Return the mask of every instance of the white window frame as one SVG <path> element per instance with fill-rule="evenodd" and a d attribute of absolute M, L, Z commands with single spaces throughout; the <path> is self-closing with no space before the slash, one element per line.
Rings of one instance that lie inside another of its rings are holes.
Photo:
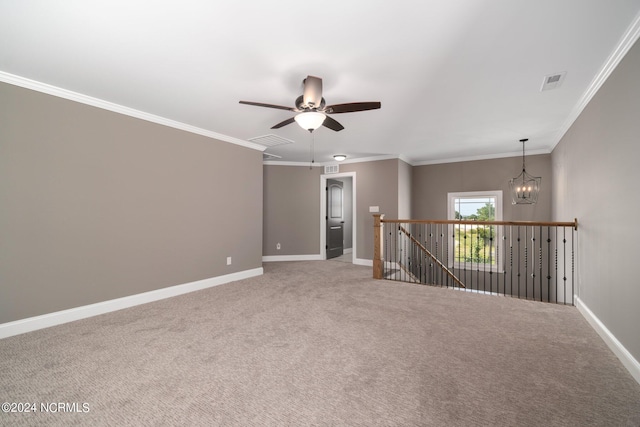
<path fill-rule="evenodd" d="M 491 265 L 467 262 L 463 263 L 455 260 L 455 249 L 454 226 L 450 224 L 449 229 L 450 248 L 453 249 L 449 251 L 448 260 L 449 268 L 464 270 L 474 270 L 500 272 L 504 272 L 504 255 L 503 228 L 498 226 L 495 240 L 496 244 L 496 263 Z M 492 190 L 490 191 L 456 192 L 448 193 L 447 210 L 447 220 L 455 220 L 455 200 L 462 198 L 495 198 L 495 221 L 502 221 L 503 217 L 503 190 Z"/>

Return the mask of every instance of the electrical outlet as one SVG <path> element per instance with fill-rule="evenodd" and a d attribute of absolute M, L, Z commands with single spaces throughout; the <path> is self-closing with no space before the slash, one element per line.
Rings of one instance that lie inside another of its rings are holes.
<path fill-rule="evenodd" d="M 281 244 L 279 243 L 277 243 L 276 248 L 278 250 L 282 249 L 281 248 Z"/>
<path fill-rule="evenodd" d="M 231 265 L 232 263 L 232 257 L 227 257 L 226 265 L 227 263 L 227 265 Z"/>

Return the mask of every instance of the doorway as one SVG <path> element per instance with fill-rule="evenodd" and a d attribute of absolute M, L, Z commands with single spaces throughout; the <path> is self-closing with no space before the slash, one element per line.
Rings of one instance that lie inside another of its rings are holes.
<path fill-rule="evenodd" d="M 327 179 L 326 194 L 326 201 L 327 205 L 326 214 L 326 259 L 331 259 L 339 257 L 343 255 L 345 246 L 344 237 L 345 212 L 344 211 L 344 184 L 341 180 L 333 179 Z"/>
<path fill-rule="evenodd" d="M 321 253 L 323 259 L 332 259 L 352 263 L 356 255 L 356 240 L 355 235 L 356 225 L 356 197 L 355 172 L 321 175 Z"/>

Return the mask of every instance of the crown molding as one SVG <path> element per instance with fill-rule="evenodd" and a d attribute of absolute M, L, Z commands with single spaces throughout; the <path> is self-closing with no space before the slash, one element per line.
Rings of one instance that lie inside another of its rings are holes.
<path fill-rule="evenodd" d="M 482 160 L 487 160 L 512 157 L 521 157 L 523 152 L 514 152 L 493 154 L 450 158 L 429 160 L 423 161 L 412 161 L 402 155 L 387 155 L 357 158 L 340 162 L 335 161 L 321 162 L 316 162 L 311 166 L 318 167 L 323 167 L 327 165 L 332 165 L 336 164 L 340 165 L 354 163 L 358 163 L 397 159 L 403 161 L 411 166 L 421 166 L 437 164 L 453 163 Z M 263 161 L 263 165 L 292 166 L 307 166 L 311 165 L 307 162 L 273 161 Z M 549 149 L 539 149 L 537 150 L 531 150 L 526 152 L 526 156 L 550 154 L 553 151 Z"/>
<path fill-rule="evenodd" d="M 358 158 L 351 159 L 347 158 L 346 160 L 339 162 L 333 161 L 325 163 L 327 164 L 336 164 L 334 163 L 343 164 L 359 163 L 368 162 L 379 161 L 395 159 L 401 158 L 397 155 L 381 155 L 379 156 L 373 156 Z"/>
<path fill-rule="evenodd" d="M 410 163 L 413 166 L 420 166 L 438 164 L 453 163 L 482 160 L 488 160 L 501 158 L 516 157 L 522 156 L 522 151 L 518 152 L 514 152 L 493 154 L 462 157 L 430 160 Z M 540 149 L 536 150 L 531 150 L 526 152 L 526 156 L 546 154 L 550 154 L 552 150 L 546 149 Z"/>
<path fill-rule="evenodd" d="M 580 115 L 585 108 L 622 60 L 640 37 L 640 13 L 638 13 L 633 21 L 621 38 L 618 44 L 602 66 L 600 70 L 561 127 L 555 139 L 555 143 L 551 148 L 553 150 Z"/>
<path fill-rule="evenodd" d="M 279 161 L 273 161 L 265 160 L 264 162 L 263 160 L 263 165 L 285 166 L 289 166 L 320 167 L 324 167 L 324 163 L 320 163 L 316 162 L 312 163 L 308 162 L 301 162 Z"/>
<path fill-rule="evenodd" d="M 264 151 L 266 147 L 261 145 L 252 143 L 241 139 L 232 137 L 194 126 L 159 116 L 79 93 L 1 71 L 0 72 L 0 81 L 6 83 L 65 99 L 99 108 L 154 123 L 177 129 L 233 144 L 260 151 Z"/>
<path fill-rule="evenodd" d="M 368 162 L 384 160 L 395 159 L 400 159 L 413 166 L 408 160 L 401 156 L 395 155 L 383 155 L 379 156 L 374 156 L 344 160 L 339 162 L 334 160 L 332 161 L 320 162 L 316 162 L 311 165 L 316 167 L 323 167 L 329 165 L 334 165 L 336 164 L 341 165 L 346 164 Z M 310 166 L 309 162 L 278 161 L 272 161 L 266 160 L 262 162 L 265 165 L 294 166 Z"/>

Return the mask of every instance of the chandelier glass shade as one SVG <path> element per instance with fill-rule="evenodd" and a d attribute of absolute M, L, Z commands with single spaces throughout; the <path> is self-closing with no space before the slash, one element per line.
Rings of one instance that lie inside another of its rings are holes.
<path fill-rule="evenodd" d="M 522 172 L 517 177 L 513 178 L 509 181 L 510 191 L 512 199 L 512 204 L 536 204 L 541 185 L 541 177 L 536 177 L 527 173 L 525 167 L 525 155 L 524 144 L 529 139 L 522 139 L 523 153 L 522 157 L 523 161 Z"/>

